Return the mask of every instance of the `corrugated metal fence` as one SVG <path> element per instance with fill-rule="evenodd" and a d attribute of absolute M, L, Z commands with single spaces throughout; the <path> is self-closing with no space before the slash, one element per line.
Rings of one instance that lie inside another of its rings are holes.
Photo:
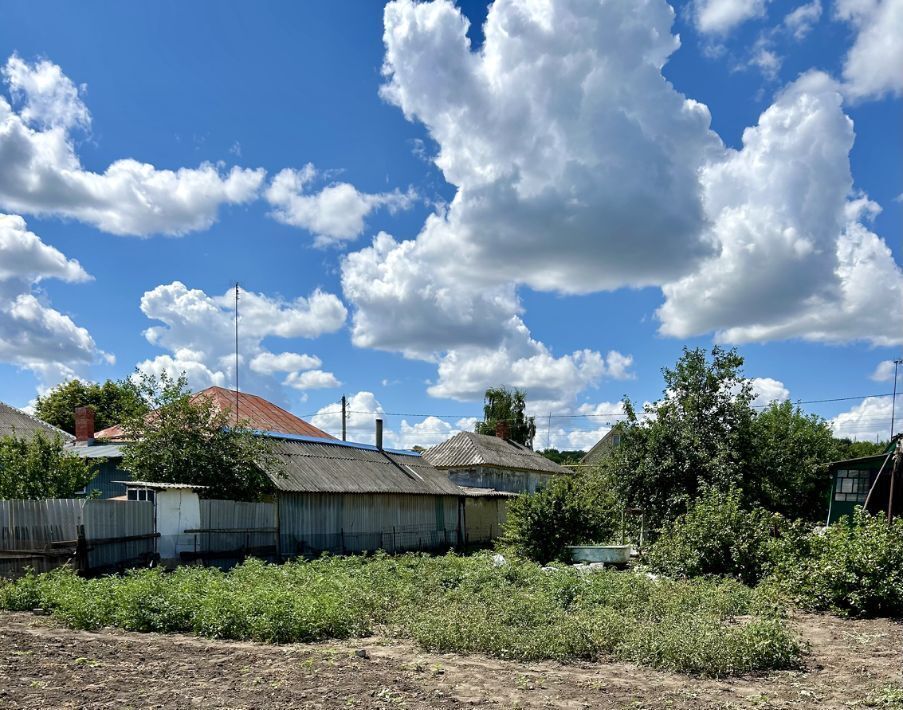
<path fill-rule="evenodd" d="M 218 500 L 202 499 L 200 503 L 200 528 L 187 530 L 184 533 L 194 537 L 194 549 L 198 557 L 233 556 L 242 556 L 252 554 L 266 556 L 275 555 L 277 551 L 277 531 L 276 504 L 268 502 L 240 502 L 228 500 Z"/>
<path fill-rule="evenodd" d="M 154 554 L 154 531 L 153 508 L 152 503 L 102 500 L 53 499 L 49 500 L 0 500 L 0 577 L 18 577 L 29 567 L 37 571 L 46 571 L 65 564 L 72 564 L 83 571 L 111 568 L 147 560 Z"/>

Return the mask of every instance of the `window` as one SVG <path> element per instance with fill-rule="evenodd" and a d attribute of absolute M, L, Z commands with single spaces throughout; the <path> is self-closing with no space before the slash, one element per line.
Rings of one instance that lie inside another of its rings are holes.
<path fill-rule="evenodd" d="M 143 489 L 131 488 L 127 492 L 127 499 L 131 501 L 146 501 L 155 502 L 155 491 L 150 489 L 142 488 Z"/>
<path fill-rule="evenodd" d="M 865 470 L 838 470 L 836 473 L 836 480 L 834 500 L 842 502 L 864 503 L 870 486 L 871 471 Z"/>

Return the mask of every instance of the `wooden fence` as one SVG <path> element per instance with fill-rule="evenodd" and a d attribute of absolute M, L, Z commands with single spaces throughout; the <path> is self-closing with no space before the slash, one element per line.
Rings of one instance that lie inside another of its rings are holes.
<path fill-rule="evenodd" d="M 82 572 L 110 569 L 149 562 L 155 555 L 154 506 L 148 502 L 101 500 L 52 499 L 48 500 L 0 500 L 0 577 L 16 578 L 29 568 L 39 572 L 70 564 Z"/>

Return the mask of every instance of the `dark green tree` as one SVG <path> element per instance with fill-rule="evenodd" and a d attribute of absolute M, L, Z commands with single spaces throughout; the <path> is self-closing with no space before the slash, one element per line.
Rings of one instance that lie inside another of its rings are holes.
<path fill-rule="evenodd" d="M 519 389 L 511 389 L 504 386 L 486 389 L 484 400 L 484 414 L 483 421 L 478 422 L 475 427 L 476 433 L 496 436 L 498 423 L 503 423 L 507 428 L 507 438 L 511 440 L 532 448 L 532 444 L 536 431 L 534 418 L 525 416 L 525 403 L 526 393 Z"/>
<path fill-rule="evenodd" d="M 580 450 L 559 450 L 555 448 L 549 448 L 538 453 L 550 460 L 561 465 L 579 464 L 586 452 Z"/>
<path fill-rule="evenodd" d="M 834 455 L 834 460 L 842 460 L 870 456 L 880 454 L 884 452 L 888 445 L 888 441 L 877 442 L 865 441 L 855 441 L 848 438 L 835 439 L 836 451 Z"/>
<path fill-rule="evenodd" d="M 96 475 L 95 465 L 86 459 L 65 452 L 62 437 L 48 437 L 39 432 L 30 438 L 0 437 L 0 499 L 25 499 L 70 498 L 85 487 Z"/>
<path fill-rule="evenodd" d="M 102 384 L 88 383 L 75 379 L 52 388 L 46 395 L 38 396 L 35 407 L 35 413 L 37 417 L 69 433 L 75 433 L 74 411 L 77 407 L 90 406 L 95 410 L 95 427 L 98 431 L 120 423 L 133 416 L 144 414 L 147 410 L 147 404 L 143 399 L 136 384 L 129 379 L 117 381 L 108 380 Z"/>
<path fill-rule="evenodd" d="M 139 393 L 150 404 L 153 411 L 146 415 L 133 415 L 123 424 L 129 443 L 124 452 L 123 466 L 135 480 L 192 484 L 206 486 L 205 497 L 239 500 L 255 500 L 272 488 L 266 470 L 278 472 L 278 463 L 273 454 L 271 440 L 254 435 L 246 428 L 229 426 L 229 414 L 216 407 L 210 399 L 192 398 L 188 392 L 184 375 L 175 380 L 164 374 L 160 378 L 143 374 L 138 384 Z"/>
<path fill-rule="evenodd" d="M 755 417 L 753 425 L 754 450 L 752 459 L 746 462 L 746 498 L 751 502 L 790 518 L 799 518 L 815 521 L 824 519 L 831 482 L 828 463 L 841 457 L 842 451 L 828 423 L 817 415 L 804 413 L 799 407 L 786 400 L 781 403 L 773 403 Z"/>
<path fill-rule="evenodd" d="M 600 463 L 599 470 L 613 482 L 626 506 L 644 509 L 647 520 L 655 527 L 683 513 L 704 487 L 726 490 L 743 487 L 744 462 L 750 460 L 753 449 L 753 421 L 755 414 L 750 404 L 752 398 L 751 385 L 742 375 L 743 358 L 734 350 L 725 350 L 715 345 L 710 354 L 703 349 L 685 349 L 674 368 L 664 368 L 665 389 L 662 399 L 647 407 L 644 418 L 638 417 L 631 401 L 624 400 L 627 421 L 622 424 L 621 443 Z"/>

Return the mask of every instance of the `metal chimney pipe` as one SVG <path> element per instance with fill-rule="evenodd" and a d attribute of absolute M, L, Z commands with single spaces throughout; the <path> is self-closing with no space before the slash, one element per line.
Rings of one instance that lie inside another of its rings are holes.
<path fill-rule="evenodd" d="M 376 418 L 375 422 L 376 428 L 376 446 L 378 450 L 383 451 L 383 420 L 380 418 Z"/>

